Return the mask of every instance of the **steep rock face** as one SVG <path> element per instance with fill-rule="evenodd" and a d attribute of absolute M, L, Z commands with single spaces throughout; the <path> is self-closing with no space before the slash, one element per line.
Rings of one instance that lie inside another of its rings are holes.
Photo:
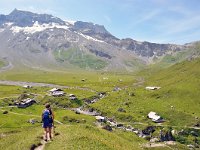
<path fill-rule="evenodd" d="M 90 36 L 99 40 L 105 41 L 106 42 L 112 45 L 121 49 L 130 50 L 128 51 L 133 51 L 136 55 L 149 58 L 149 57 L 158 56 L 158 57 L 161 56 L 165 55 L 168 51 L 174 51 L 172 52 L 180 51 L 184 46 L 172 44 L 161 44 L 146 42 L 139 42 L 135 40 L 129 38 L 123 39 L 121 40 L 112 35 L 106 30 L 104 26 L 102 26 L 95 24 L 86 22 L 78 21 L 77 21 L 71 29 L 74 31 L 82 33 L 82 34 Z"/>
<path fill-rule="evenodd" d="M 165 54 L 169 51 L 180 51 L 183 47 L 184 46 L 169 44 L 161 44 L 146 42 L 140 42 L 130 39 L 122 39 L 119 46 L 123 48 L 128 50 L 133 51 L 138 55 L 145 57 L 161 56 Z"/>
<path fill-rule="evenodd" d="M 73 25 L 71 29 L 72 29 L 72 31 L 82 32 L 81 33 L 95 38 L 97 38 L 95 39 L 106 41 L 106 39 L 118 39 L 112 35 L 106 30 L 104 26 L 96 24 L 86 22 L 78 21 L 74 23 L 74 27 Z"/>

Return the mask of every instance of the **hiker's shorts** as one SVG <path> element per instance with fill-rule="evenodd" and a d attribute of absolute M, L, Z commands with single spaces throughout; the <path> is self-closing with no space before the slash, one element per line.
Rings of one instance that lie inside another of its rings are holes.
<path fill-rule="evenodd" d="M 42 127 L 45 128 L 52 128 L 53 125 L 51 125 L 53 124 L 48 121 L 44 121 Z"/>

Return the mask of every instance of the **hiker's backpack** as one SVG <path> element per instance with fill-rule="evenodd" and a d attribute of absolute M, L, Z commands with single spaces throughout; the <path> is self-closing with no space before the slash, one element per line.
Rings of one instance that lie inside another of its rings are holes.
<path fill-rule="evenodd" d="M 45 121 L 49 121 L 47 122 L 51 123 L 53 122 L 52 116 L 52 112 L 50 110 L 46 109 L 45 109 L 43 113 L 43 119 L 42 117 L 43 122 Z"/>

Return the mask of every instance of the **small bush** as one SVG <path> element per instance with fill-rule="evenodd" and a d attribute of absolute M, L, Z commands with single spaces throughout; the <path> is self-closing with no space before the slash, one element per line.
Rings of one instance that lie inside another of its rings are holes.
<path fill-rule="evenodd" d="M 8 111 L 4 111 L 3 114 L 8 114 Z"/>

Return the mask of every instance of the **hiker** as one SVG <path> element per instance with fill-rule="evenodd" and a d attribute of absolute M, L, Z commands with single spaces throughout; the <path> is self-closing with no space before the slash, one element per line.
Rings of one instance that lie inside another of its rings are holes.
<path fill-rule="evenodd" d="M 43 111 L 42 116 L 42 120 L 43 124 L 42 127 L 44 128 L 45 134 L 45 139 L 43 140 L 47 141 L 48 137 L 48 133 L 49 133 L 49 137 L 50 141 L 52 139 L 52 135 L 51 131 L 53 126 L 54 120 L 54 114 L 51 108 L 49 103 L 48 102 L 45 106 L 46 109 Z"/>

